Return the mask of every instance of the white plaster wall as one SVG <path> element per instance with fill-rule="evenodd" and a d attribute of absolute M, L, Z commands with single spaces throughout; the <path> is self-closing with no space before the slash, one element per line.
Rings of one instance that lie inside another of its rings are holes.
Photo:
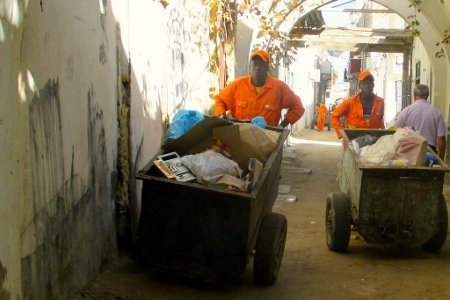
<path fill-rule="evenodd" d="M 167 66 L 169 59 L 167 55 L 167 39 L 166 30 L 167 10 L 157 1 L 131 1 L 125 9 L 126 15 L 121 19 L 122 41 L 126 49 L 125 54 L 129 55 L 131 67 L 130 85 L 131 83 L 130 134 L 131 148 L 130 154 L 131 168 L 130 181 L 135 182 L 134 173 L 145 166 L 155 154 L 159 148 L 162 138 L 162 113 L 167 97 Z M 140 192 L 143 184 L 138 180 L 132 198 L 137 203 L 131 203 L 133 214 L 132 231 L 135 231 L 140 210 Z"/>
<path fill-rule="evenodd" d="M 292 88 L 297 95 L 301 98 L 303 106 L 305 107 L 305 112 L 303 116 L 294 126 L 294 131 L 300 131 L 305 128 L 309 128 L 312 121 L 315 107 L 314 106 L 314 83 L 315 79 L 320 80 L 320 76 L 316 77 L 314 72 L 316 59 L 320 49 L 314 48 L 304 48 L 298 50 L 297 58 L 290 68 L 294 77 L 294 85 Z"/>
<path fill-rule="evenodd" d="M 131 90 L 131 153 L 132 169 L 134 173 L 143 168 L 157 152 L 164 138 L 163 121 L 170 121 L 179 109 L 197 110 L 208 115 L 208 109 L 211 103 L 208 92 L 209 84 L 209 20 L 208 7 L 202 5 L 202 1 L 171 1 L 167 7 L 156 1 L 139 0 L 130 2 L 125 6 L 118 0 L 117 5 L 117 13 L 121 16 L 120 20 L 122 36 L 121 43 L 129 56 L 131 64 L 131 74 L 130 78 Z M 135 232 L 140 212 L 142 182 L 135 180 L 132 173 L 131 186 L 135 187 L 132 197 L 132 231 Z"/>
<path fill-rule="evenodd" d="M 416 38 L 414 42 L 414 47 L 415 51 L 413 51 L 412 64 L 412 77 L 413 81 L 417 78 L 416 69 L 416 64 L 420 61 L 420 83 L 428 85 L 432 88 L 432 78 L 431 80 L 432 74 L 432 68 L 427 51 L 420 39 Z M 412 86 L 414 88 L 414 81 Z M 430 97 L 430 100 L 434 98 Z"/>
<path fill-rule="evenodd" d="M 385 87 L 385 121 L 388 128 L 390 123 L 392 123 L 395 118 L 397 114 L 397 103 L 396 98 L 395 81 L 402 81 L 402 71 L 403 73 L 402 64 L 397 63 L 403 61 L 403 54 L 388 54 L 387 57 L 385 67 L 385 79 L 384 83 Z"/>
<path fill-rule="evenodd" d="M 38 270 L 24 268 L 23 260 L 27 257 L 41 258 L 37 253 L 44 247 L 52 248 L 45 261 L 38 262 L 50 273 L 56 265 L 46 265 L 48 260 L 60 262 L 61 257 L 49 257 L 64 249 L 68 258 L 77 259 L 72 256 L 74 249 L 69 249 L 46 246 L 51 235 L 63 239 L 63 234 L 72 235 L 76 229 L 81 236 L 84 229 L 95 232 L 97 228 L 88 228 L 79 223 L 68 232 L 58 234 L 47 227 L 46 223 L 53 219 L 62 222 L 54 226 L 66 224 L 65 218 L 70 217 L 83 194 L 90 193 L 94 198 L 98 195 L 108 202 L 103 212 L 111 211 L 111 219 L 104 222 L 109 228 L 110 235 L 114 232 L 112 212 L 114 201 L 110 184 L 115 161 L 117 136 L 116 129 L 116 21 L 110 10 L 110 6 L 106 7 L 105 16 L 99 15 L 99 1 L 44 1 L 42 7 L 36 2 L 16 0 L 5 0 L 0 3 L 1 24 L 0 29 L 0 88 L 2 92 L 0 98 L 0 141 L 2 145 L 0 152 L 0 267 L 7 271 L 5 281 L 0 283 L 0 299 L 6 293 L 13 299 L 20 298 L 24 291 L 38 298 L 46 293 L 28 289 L 34 285 L 29 282 L 24 287 L 24 278 L 32 278 Z M 58 100 L 49 104 L 59 103 L 58 107 L 41 107 L 43 114 L 57 113 L 57 119 L 50 120 L 44 116 L 41 121 L 53 122 L 54 128 L 48 128 L 41 124 L 44 131 L 32 132 L 40 126 L 30 127 L 30 107 L 33 100 L 46 99 L 42 89 L 50 82 L 57 88 Z M 80 255 L 99 254 L 91 266 L 85 270 L 85 278 L 71 278 L 66 291 L 55 289 L 52 293 L 63 296 L 63 292 L 70 292 L 74 285 L 83 286 L 102 261 L 102 249 L 82 249 L 83 245 L 75 244 Z M 95 165 L 92 148 L 96 143 L 92 135 L 105 152 L 94 149 L 104 155 L 101 166 Z M 101 192 L 91 180 L 99 168 L 105 171 L 103 179 L 95 179 L 110 191 Z M 31 158 L 39 156 L 43 167 L 40 174 L 31 172 L 38 169 Z M 57 202 L 59 198 L 66 202 L 63 210 Z M 47 145 L 56 149 L 57 153 L 48 152 Z M 91 139 L 89 139 L 89 124 L 94 124 L 98 128 L 90 128 Z M 72 271 L 75 277 L 79 274 L 75 265 Z M 35 140 L 36 144 L 31 144 L 33 136 L 41 140 Z M 52 138 L 58 138 L 57 143 L 51 144 Z M 110 251 L 114 252 L 114 244 L 110 244 Z M 32 258 L 28 265 L 35 266 Z M 87 219 L 85 226 L 89 226 L 91 221 Z M 75 241 L 84 236 L 72 237 Z M 89 186 L 97 191 L 88 190 Z M 49 129 L 56 129 L 56 133 Z"/>
<path fill-rule="evenodd" d="M 93 104 L 103 111 L 103 119 L 105 123 L 105 134 L 107 138 L 108 158 L 108 169 L 114 169 L 114 154 L 116 147 L 116 78 L 116 32 L 114 16 L 108 15 L 109 21 L 105 22 L 105 29 L 101 26 L 98 2 L 85 0 L 76 2 L 70 1 L 60 1 L 43 6 L 44 12 L 40 11 L 40 7 L 35 5 L 28 7 L 21 42 L 21 52 L 20 60 L 21 68 L 19 76 L 23 77 L 25 82 L 25 94 L 21 95 L 23 103 L 30 103 L 34 93 L 44 86 L 48 79 L 59 79 L 59 88 L 61 103 L 62 136 L 63 144 L 64 173 L 68 176 L 72 173 L 79 174 L 83 182 L 88 183 L 88 148 L 87 141 L 89 104 L 87 100 L 88 94 L 92 93 Z M 26 201 L 24 208 L 26 215 L 23 224 L 28 224 L 34 216 L 32 212 L 42 208 L 47 203 L 41 203 L 41 207 L 32 207 L 32 201 Z M 33 251 L 33 246 L 26 242 L 21 255 L 26 255 Z"/>
<path fill-rule="evenodd" d="M 131 83 L 130 142 L 131 181 L 135 172 L 149 162 L 160 146 L 163 136 L 163 118 L 172 118 L 179 108 L 194 109 L 206 114 L 212 102 L 209 96 L 209 8 L 200 1 L 172 1 L 167 8 L 158 1 L 85 0 L 75 1 L 64 0 L 56 1 L 31 2 L 24 0 L 5 0 L 0 3 L 0 66 L 1 82 L 0 141 L 2 145 L 0 152 L 0 297 L 20 298 L 31 292 L 35 297 L 64 296 L 83 286 L 99 272 L 100 264 L 114 255 L 114 186 L 118 137 L 117 104 L 121 97 L 122 77 Z M 140 202 L 140 184 L 131 182 L 132 201 Z M 69 278 L 62 278 L 55 273 L 57 268 L 70 269 Z M 38 281 L 55 280 L 50 291 Z M 80 255 L 86 257 L 81 264 L 72 264 Z M 93 239 L 94 234 L 105 239 Z"/>
<path fill-rule="evenodd" d="M 20 226 L 23 216 L 19 212 L 24 200 L 24 193 L 29 187 L 27 183 L 29 179 L 26 172 L 27 166 L 26 156 L 27 152 L 27 141 L 28 123 L 20 120 L 25 120 L 28 112 L 27 107 L 20 99 L 17 92 L 17 76 L 19 72 L 19 53 L 20 37 L 22 30 L 21 25 L 24 15 L 25 1 L 1 1 L 0 6 L 0 75 L 1 79 L 0 84 L 0 108 L 0 154 L 0 277 L 0 296 L 9 297 L 16 299 L 21 293 L 20 270 Z"/>

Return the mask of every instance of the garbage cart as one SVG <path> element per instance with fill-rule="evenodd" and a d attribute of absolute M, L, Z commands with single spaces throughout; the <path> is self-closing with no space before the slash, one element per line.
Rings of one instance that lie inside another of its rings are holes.
<path fill-rule="evenodd" d="M 339 175 L 340 192 L 333 192 L 329 194 L 326 204 L 326 239 L 328 248 L 333 251 L 344 252 L 348 249 L 351 230 L 358 232 L 367 243 L 406 245 L 421 245 L 424 251 L 437 251 L 442 247 L 446 239 L 448 228 L 448 215 L 446 201 L 442 193 L 445 173 L 449 171 L 448 166 L 435 154 L 436 161 L 434 166 L 413 166 L 405 167 L 383 166 L 365 166 L 359 159 L 351 140 L 366 135 L 379 137 L 396 132 L 387 130 L 359 130 L 343 129 L 342 134 L 342 158 Z"/>
<path fill-rule="evenodd" d="M 283 145 L 290 131 L 276 128 L 270 130 L 279 131 L 279 136 L 277 144 L 265 163 L 258 180 L 250 193 L 219 188 L 192 182 L 184 182 L 161 177 L 157 172 L 152 159 L 137 175 L 137 179 L 143 181 L 141 213 L 133 249 L 135 259 L 156 271 L 207 281 L 226 281 L 239 277 L 253 257 L 253 276 L 256 283 L 268 285 L 276 280 L 283 256 L 287 231 L 287 221 L 284 215 L 272 212 L 272 207 L 277 198 Z"/>

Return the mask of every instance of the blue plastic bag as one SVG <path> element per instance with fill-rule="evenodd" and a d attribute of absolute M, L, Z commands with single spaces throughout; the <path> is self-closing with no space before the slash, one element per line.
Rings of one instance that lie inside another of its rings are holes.
<path fill-rule="evenodd" d="M 426 166 L 430 167 L 433 166 L 433 165 L 436 161 L 436 159 L 432 153 L 428 152 L 426 154 Z"/>
<path fill-rule="evenodd" d="M 174 116 L 165 136 L 164 144 L 171 141 L 176 139 L 183 135 L 189 130 L 196 124 L 204 119 L 204 116 L 198 111 L 192 110 L 180 109 Z"/>
<path fill-rule="evenodd" d="M 266 128 L 266 123 L 265 119 L 261 116 L 258 116 L 256 117 L 251 120 L 251 124 L 255 125 L 264 129 Z"/>

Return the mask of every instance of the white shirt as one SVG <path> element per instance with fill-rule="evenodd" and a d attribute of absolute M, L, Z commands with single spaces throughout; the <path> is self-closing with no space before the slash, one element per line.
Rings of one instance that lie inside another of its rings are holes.
<path fill-rule="evenodd" d="M 449 134 L 449 131 L 443 119 L 441 112 L 436 108 L 430 104 L 424 99 L 418 99 L 401 111 L 396 120 L 394 126 L 401 128 L 407 126 L 413 127 L 415 131 L 419 131 L 422 136 L 426 138 L 429 145 L 436 147 L 437 145 L 437 137 L 445 136 Z"/>

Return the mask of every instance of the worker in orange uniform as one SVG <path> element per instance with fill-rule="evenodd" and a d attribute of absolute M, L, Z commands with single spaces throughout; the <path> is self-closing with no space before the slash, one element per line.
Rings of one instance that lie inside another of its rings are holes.
<path fill-rule="evenodd" d="M 328 110 L 324 103 L 320 103 L 320 105 L 316 107 L 316 108 L 318 112 L 317 128 L 320 132 L 321 131 L 324 129 L 325 124 L 326 114 Z"/>
<path fill-rule="evenodd" d="M 356 95 L 346 99 L 330 114 L 330 121 L 337 134 L 337 138 L 342 138 L 340 131 L 344 126 L 339 118 L 344 117 L 348 128 L 363 128 L 384 129 L 384 100 L 373 93 L 374 85 L 374 77 L 369 71 L 360 72 L 358 79 L 360 92 Z"/>
<path fill-rule="evenodd" d="M 305 111 L 304 107 L 299 96 L 297 96 L 285 82 L 272 77 L 268 74 L 270 58 L 268 53 L 262 50 L 257 50 L 250 55 L 250 75 L 238 78 L 227 85 L 220 93 L 215 96 L 215 116 L 225 115 L 227 111 L 231 111 L 231 116 L 239 120 L 251 120 L 258 116 L 262 116 L 266 122 L 267 125 L 275 127 L 279 126 L 284 128 L 289 124 L 293 124 L 299 120 L 303 115 Z M 281 123 L 281 113 L 283 109 L 288 109 Z"/>

